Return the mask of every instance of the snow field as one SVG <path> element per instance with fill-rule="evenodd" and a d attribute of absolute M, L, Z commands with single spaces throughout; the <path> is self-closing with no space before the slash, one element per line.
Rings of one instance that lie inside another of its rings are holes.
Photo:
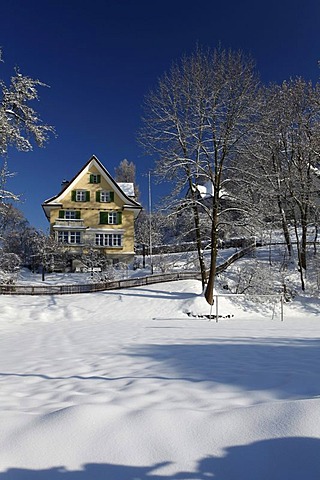
<path fill-rule="evenodd" d="M 320 349 L 319 301 L 303 299 L 285 305 L 284 323 L 265 306 L 254 310 L 250 302 L 240 305 L 225 298 L 219 299 L 221 311 L 235 316 L 210 322 L 204 318 L 188 317 L 185 313 L 208 314 L 208 307 L 202 296 L 200 283 L 192 280 L 117 291 L 77 295 L 30 297 L 1 296 L 2 308 L 0 324 L 0 480 L 19 480 L 43 478 L 51 480 L 74 479 L 195 479 L 216 478 L 220 480 L 301 479 L 311 480 L 320 478 L 320 434 Z"/>

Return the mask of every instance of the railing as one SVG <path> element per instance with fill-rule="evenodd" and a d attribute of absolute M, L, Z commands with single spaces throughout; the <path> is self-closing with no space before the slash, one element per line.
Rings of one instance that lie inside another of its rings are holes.
<path fill-rule="evenodd" d="M 82 219 L 56 219 L 55 224 L 54 222 L 54 227 L 61 227 L 65 226 L 72 227 L 83 227 L 84 225 L 84 220 Z"/>
<path fill-rule="evenodd" d="M 170 273 L 156 274 L 149 276 L 103 282 L 81 285 L 77 284 L 73 285 L 14 285 L 0 285 L 0 294 L 7 295 L 11 294 L 18 295 L 52 295 L 71 294 L 90 293 L 111 290 L 135 287 L 159 283 L 190 279 L 201 279 L 200 273 L 196 271 L 185 271 L 183 272 L 174 272 Z M 227 261 L 217 267 L 217 275 L 223 271 L 234 262 L 238 259 L 251 252 L 255 247 L 255 245 L 250 245 L 231 256 Z"/>
<path fill-rule="evenodd" d="M 237 260 L 241 258 L 247 254 L 250 253 L 255 250 L 256 246 L 255 244 L 251 244 L 235 253 L 231 256 L 222 264 L 218 266 L 217 265 L 216 272 L 217 274 L 221 273 L 226 270 L 226 268 L 236 261 Z"/>
<path fill-rule="evenodd" d="M 198 272 L 192 271 L 194 272 L 182 272 L 162 274 L 142 277 L 89 284 L 81 285 L 36 285 L 32 286 L 28 285 L 0 285 L 0 294 L 9 295 L 7 294 L 22 295 L 49 295 L 72 294 L 89 293 L 110 290 L 120 289 L 148 285 L 156 283 L 190 279 L 200 279 L 200 276 Z"/>

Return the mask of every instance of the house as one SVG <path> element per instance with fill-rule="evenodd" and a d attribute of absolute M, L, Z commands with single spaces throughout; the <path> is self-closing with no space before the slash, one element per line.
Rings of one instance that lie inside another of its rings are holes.
<path fill-rule="evenodd" d="M 134 222 L 142 207 L 134 198 L 134 185 L 129 183 L 117 183 L 94 154 L 71 181 L 63 181 L 62 189 L 59 193 L 42 204 L 45 214 L 50 223 L 50 233 L 55 236 L 57 241 L 63 243 L 74 259 L 79 258 L 90 249 L 94 248 L 108 257 L 112 263 L 124 262 L 129 263 L 134 257 Z"/>

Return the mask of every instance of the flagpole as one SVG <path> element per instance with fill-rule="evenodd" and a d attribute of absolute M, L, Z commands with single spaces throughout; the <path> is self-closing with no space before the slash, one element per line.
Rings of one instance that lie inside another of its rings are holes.
<path fill-rule="evenodd" d="M 153 268 L 152 249 L 152 206 L 151 187 L 151 175 L 149 170 L 149 246 L 150 262 L 151 274 L 153 274 Z"/>

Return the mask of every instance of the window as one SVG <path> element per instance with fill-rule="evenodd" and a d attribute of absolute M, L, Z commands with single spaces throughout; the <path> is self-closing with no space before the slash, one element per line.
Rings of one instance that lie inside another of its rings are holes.
<path fill-rule="evenodd" d="M 117 212 L 109 212 L 108 215 L 108 224 L 117 224 L 118 222 L 118 217 Z"/>
<path fill-rule="evenodd" d="M 74 219 L 78 218 L 76 214 L 81 212 L 71 211 L 66 211 L 65 214 L 65 218 L 68 219 Z"/>
<path fill-rule="evenodd" d="M 62 219 L 66 219 L 71 220 L 76 219 L 80 219 L 80 211 L 70 210 L 60 210 L 59 213 L 59 218 Z"/>
<path fill-rule="evenodd" d="M 80 232 L 76 231 L 70 231 L 69 234 L 69 243 L 73 244 L 78 243 L 79 245 L 81 237 Z"/>
<path fill-rule="evenodd" d="M 96 192 L 96 201 L 98 202 L 109 203 L 114 201 L 114 192 L 112 191 L 101 190 Z"/>
<path fill-rule="evenodd" d="M 68 243 L 68 232 L 66 231 L 58 231 L 58 242 L 61 243 Z"/>
<path fill-rule="evenodd" d="M 64 231 L 58 231 L 58 242 L 62 243 L 71 244 L 80 244 L 81 242 L 81 233 L 78 231 L 66 231 L 62 230 Z"/>
<path fill-rule="evenodd" d="M 82 190 L 77 190 L 76 193 L 76 201 L 82 202 L 86 201 L 86 191 Z"/>
<path fill-rule="evenodd" d="M 111 247 L 121 247 L 122 245 L 122 234 L 106 234 L 100 233 L 102 234 L 96 234 L 96 245 L 100 246 Z"/>
<path fill-rule="evenodd" d="M 81 202 L 91 201 L 90 200 L 90 192 L 86 190 L 73 190 L 71 194 L 71 197 L 72 201 Z"/>
<path fill-rule="evenodd" d="M 110 202 L 110 192 L 108 191 L 101 191 L 100 194 L 100 201 L 103 202 Z"/>
<path fill-rule="evenodd" d="M 101 212 L 99 213 L 100 219 L 100 224 L 110 224 L 117 225 L 122 223 L 122 212 Z"/>
<path fill-rule="evenodd" d="M 90 174 L 89 184 L 90 183 L 100 183 L 101 181 L 101 176 L 98 174 Z"/>

